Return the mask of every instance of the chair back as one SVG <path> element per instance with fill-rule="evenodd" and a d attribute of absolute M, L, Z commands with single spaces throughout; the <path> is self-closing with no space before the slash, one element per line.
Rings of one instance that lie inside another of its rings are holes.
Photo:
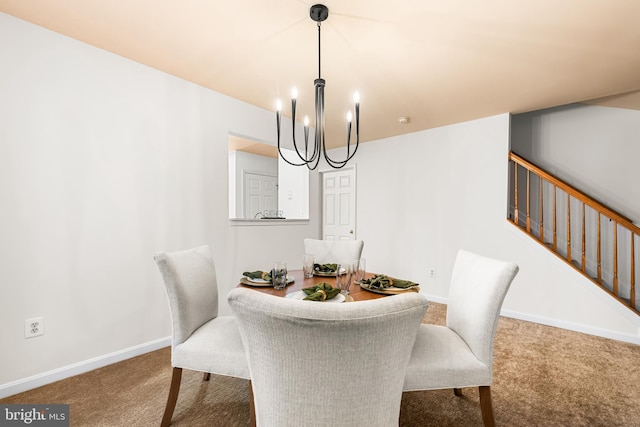
<path fill-rule="evenodd" d="M 401 398 L 406 369 L 415 339 L 416 333 L 427 307 L 427 302 L 423 294 L 413 293 L 351 303 L 323 303 L 282 298 L 243 288 L 235 288 L 229 293 L 228 301 L 237 318 L 247 354 L 252 383 L 257 426 L 384 426 L 398 425 Z"/>
<path fill-rule="evenodd" d="M 461 249 L 457 255 L 451 280 L 446 321 L 447 326 L 458 334 L 469 346 L 477 358 L 488 366 L 492 366 L 493 356 L 493 342 L 495 337 L 499 315 L 504 298 L 519 268 L 515 263 L 498 260 L 478 255 Z"/>
<path fill-rule="evenodd" d="M 360 259 L 364 244 L 363 240 L 348 240 L 340 241 L 326 240 L 310 239 L 304 239 L 305 254 L 312 254 L 314 257 L 314 262 L 319 264 L 332 263 L 350 263 L 355 259 Z"/>
<path fill-rule="evenodd" d="M 218 316 L 218 295 L 216 273 L 209 246 L 205 245 L 191 249 L 169 253 L 158 253 L 154 255 L 154 259 L 162 275 L 168 296 L 173 327 L 173 333 L 172 348 L 183 342 L 199 327 Z"/>

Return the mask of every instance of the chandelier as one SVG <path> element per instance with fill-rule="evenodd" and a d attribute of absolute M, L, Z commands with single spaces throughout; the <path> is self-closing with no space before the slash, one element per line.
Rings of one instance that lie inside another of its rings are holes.
<path fill-rule="evenodd" d="M 359 95 L 356 91 L 354 97 L 355 129 L 356 144 L 351 153 L 352 111 L 348 111 L 346 128 L 347 136 L 347 155 L 345 160 L 333 160 L 328 156 L 325 141 L 325 126 L 324 93 L 325 81 L 321 76 L 321 22 L 328 18 L 328 8 L 320 3 L 310 7 L 310 18 L 317 23 L 318 33 L 318 78 L 314 81 L 315 91 L 315 137 L 312 145 L 309 144 L 309 118 L 305 115 L 304 122 L 304 147 L 299 147 L 295 137 L 296 119 L 296 100 L 298 93 L 294 87 L 291 94 L 291 112 L 293 145 L 298 158 L 292 161 L 285 158 L 281 150 L 280 136 L 281 132 L 281 125 L 282 103 L 278 99 L 276 113 L 278 151 L 281 158 L 290 165 L 297 166 L 305 165 L 311 170 L 317 169 L 321 153 L 326 161 L 332 168 L 338 169 L 344 167 L 356 152 L 359 144 Z"/>

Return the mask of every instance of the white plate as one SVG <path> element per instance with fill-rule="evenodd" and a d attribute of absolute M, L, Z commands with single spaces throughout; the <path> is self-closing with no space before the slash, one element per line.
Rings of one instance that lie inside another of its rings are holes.
<path fill-rule="evenodd" d="M 259 278 L 251 278 L 246 276 L 242 276 L 245 277 L 247 281 L 252 282 L 258 284 L 263 284 L 270 283 L 272 282 Z"/>
<path fill-rule="evenodd" d="M 336 277 L 336 272 L 329 272 L 315 271 L 315 269 L 313 273 L 315 276 L 326 277 Z"/>
<path fill-rule="evenodd" d="M 369 287 L 369 285 L 364 283 L 360 283 L 360 287 L 368 291 L 375 293 L 388 295 L 392 295 L 399 294 L 407 292 L 419 292 L 419 285 L 415 285 L 408 288 L 389 287 L 381 289 L 373 288 Z"/>
<path fill-rule="evenodd" d="M 307 296 L 304 291 L 300 290 L 286 295 L 287 298 L 291 298 L 297 300 L 302 300 Z M 340 293 L 334 297 L 328 300 L 322 301 L 311 301 L 314 302 L 318 302 L 337 303 L 341 303 L 345 301 L 345 295 L 344 295 Z"/>
<path fill-rule="evenodd" d="M 331 272 L 327 272 L 317 271 L 314 270 L 314 274 L 315 276 L 326 277 L 336 277 L 337 275 L 335 271 Z M 341 275 L 345 274 L 345 270 L 343 267 L 340 271 L 340 275 Z"/>
<path fill-rule="evenodd" d="M 271 282 L 261 279 L 252 279 L 245 276 L 243 276 L 240 281 L 243 284 L 250 286 L 256 286 L 263 287 L 272 286 Z M 287 284 L 293 283 L 295 280 L 294 276 L 288 274 L 287 279 Z"/>

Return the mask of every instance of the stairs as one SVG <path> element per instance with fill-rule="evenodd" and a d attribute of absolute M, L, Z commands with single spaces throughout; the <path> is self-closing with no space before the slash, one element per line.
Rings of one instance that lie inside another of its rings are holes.
<path fill-rule="evenodd" d="M 637 266 L 640 261 L 640 228 L 630 220 L 512 152 L 509 155 L 510 169 L 509 207 L 508 220 L 605 291 L 619 302 L 640 316 L 640 293 L 636 293 L 636 284 L 640 280 Z"/>

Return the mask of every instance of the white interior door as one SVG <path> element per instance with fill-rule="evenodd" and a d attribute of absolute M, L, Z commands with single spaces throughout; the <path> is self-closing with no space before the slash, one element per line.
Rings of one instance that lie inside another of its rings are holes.
<path fill-rule="evenodd" d="M 277 176 L 259 173 L 249 172 L 245 171 L 243 175 L 244 187 L 244 193 L 243 197 L 244 205 L 244 218 L 253 219 L 259 213 L 267 210 L 278 211 L 278 180 Z"/>
<path fill-rule="evenodd" d="M 355 233 L 356 225 L 356 176 L 354 168 L 349 168 L 326 172 L 322 173 L 323 187 L 322 195 L 323 199 L 323 225 L 322 229 L 323 239 L 328 240 L 354 240 L 356 237 Z"/>

